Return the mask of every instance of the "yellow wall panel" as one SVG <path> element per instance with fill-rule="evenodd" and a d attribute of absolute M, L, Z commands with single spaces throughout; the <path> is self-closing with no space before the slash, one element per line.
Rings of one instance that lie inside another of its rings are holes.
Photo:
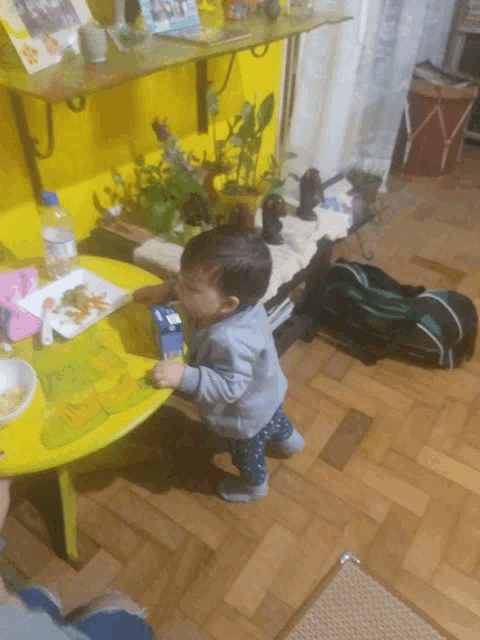
<path fill-rule="evenodd" d="M 38 162 L 46 190 L 58 190 L 60 201 L 72 214 L 78 241 L 89 235 L 99 216 L 93 204 L 93 196 L 96 191 L 102 203 L 109 204 L 102 190 L 112 185 L 111 173 L 116 169 L 125 177 L 132 176 L 135 156 L 142 153 L 155 162 L 160 158 L 151 124 L 155 117 L 167 118 L 170 130 L 180 138 L 184 149 L 202 157 L 203 149 L 213 150 L 212 134 L 200 135 L 196 134 L 197 110 L 195 83 L 195 66 L 191 64 L 150 75 L 145 78 L 103 91 L 89 97 L 84 112 L 74 113 L 63 103 L 54 105 L 55 150 L 50 158 Z M 0 88 L 0 135 L 2 142 L 0 149 L 0 241 L 20 258 L 41 253 L 40 223 L 6 91 Z M 259 169 L 259 174 L 267 167 L 269 155 L 275 148 L 282 52 L 282 43 L 271 44 L 265 57 L 257 59 L 248 51 L 237 54 L 228 86 L 220 98 L 220 114 L 217 118 L 217 137 L 225 137 L 227 130 L 225 120 L 233 118 L 246 100 L 261 102 L 271 90 L 275 92 L 276 109 L 272 123 L 265 132 Z M 39 147 L 43 152 L 47 146 L 45 105 L 41 101 L 27 98 L 24 102 L 31 132 L 39 141 Z M 221 89 L 231 57 L 224 56 L 207 62 L 212 91 Z"/>
<path fill-rule="evenodd" d="M 19 204 L 32 199 L 33 194 L 25 164 L 23 152 L 19 142 L 14 120 L 10 107 L 10 103 L 7 91 L 0 87 L 0 203 L 0 226 L 3 212 Z M 0 233 L 0 241 L 3 234 Z"/>

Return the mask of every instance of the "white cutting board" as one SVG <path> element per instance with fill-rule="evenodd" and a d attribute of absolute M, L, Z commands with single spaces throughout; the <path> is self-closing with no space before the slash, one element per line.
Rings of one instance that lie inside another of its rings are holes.
<path fill-rule="evenodd" d="M 69 274 L 36 291 L 17 302 L 18 305 L 31 313 L 38 318 L 42 318 L 42 308 L 44 300 L 49 297 L 55 300 L 54 311 L 60 303 L 62 296 L 67 290 L 72 289 L 79 285 L 85 285 L 89 295 L 104 295 L 108 308 L 100 312 L 92 310 L 79 325 L 75 321 L 63 312 L 51 313 L 51 327 L 65 338 L 72 338 L 114 311 L 131 301 L 132 295 L 97 275 L 85 269 L 77 269 Z M 68 310 L 73 308 L 64 308 Z"/>

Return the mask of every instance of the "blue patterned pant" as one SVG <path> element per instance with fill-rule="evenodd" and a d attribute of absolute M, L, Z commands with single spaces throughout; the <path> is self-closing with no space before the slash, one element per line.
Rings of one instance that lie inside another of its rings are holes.
<path fill-rule="evenodd" d="M 33 586 L 21 589 L 16 594 L 30 610 L 38 610 L 47 613 L 54 622 L 58 624 L 59 629 L 64 628 L 73 634 L 75 630 L 80 631 L 91 640 L 154 640 L 154 633 L 152 627 L 145 621 L 143 612 L 134 613 L 114 606 L 91 614 L 70 623 L 64 617 L 61 604 L 53 594 L 43 587 L 39 586 Z M 35 636 L 33 629 L 31 638 Z"/>
<path fill-rule="evenodd" d="M 292 434 L 294 430 L 293 425 L 283 411 L 281 405 L 266 426 L 255 436 L 249 439 L 237 439 L 227 438 L 227 446 L 232 458 L 232 462 L 239 470 L 242 478 L 247 484 L 256 485 L 262 484 L 266 477 L 266 469 L 264 449 L 266 441 L 271 440 L 275 440 L 280 441 L 288 439 Z"/>

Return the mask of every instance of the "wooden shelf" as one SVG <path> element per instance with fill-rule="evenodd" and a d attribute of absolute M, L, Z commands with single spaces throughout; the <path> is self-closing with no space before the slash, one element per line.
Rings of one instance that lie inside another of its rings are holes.
<path fill-rule="evenodd" d="M 275 23 L 269 24 L 265 18 L 257 17 L 240 23 L 225 21 L 225 26 L 241 28 L 249 32 L 251 37 L 217 46 L 203 47 L 162 39 L 160 35 L 154 35 L 148 45 L 125 52 L 119 51 L 109 37 L 108 57 L 106 63 L 85 65 L 82 55 L 78 55 L 53 66 L 33 74 L 28 74 L 23 68 L 19 68 L 20 61 L 2 61 L 0 72 L 0 83 L 12 91 L 33 97 L 52 103 L 92 94 L 100 90 L 119 85 L 160 71 L 189 63 L 194 63 L 231 53 L 250 49 L 304 33 L 328 24 L 337 24 L 352 18 L 339 12 L 315 12 L 309 17 L 294 13 L 280 17 Z"/>

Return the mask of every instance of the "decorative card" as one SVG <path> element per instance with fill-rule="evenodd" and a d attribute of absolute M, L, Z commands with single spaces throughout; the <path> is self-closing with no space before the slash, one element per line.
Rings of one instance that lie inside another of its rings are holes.
<path fill-rule="evenodd" d="M 140 5 L 144 18 L 145 22 L 151 29 L 153 33 L 161 33 L 166 31 L 199 25 L 200 21 L 196 0 L 139 0 Z"/>
<path fill-rule="evenodd" d="M 82 25 L 92 19 L 86 0 L 0 0 L 0 21 L 8 34 L 28 73 L 32 73 L 58 63 L 67 49 L 71 49 L 79 54 L 77 30 Z"/>

